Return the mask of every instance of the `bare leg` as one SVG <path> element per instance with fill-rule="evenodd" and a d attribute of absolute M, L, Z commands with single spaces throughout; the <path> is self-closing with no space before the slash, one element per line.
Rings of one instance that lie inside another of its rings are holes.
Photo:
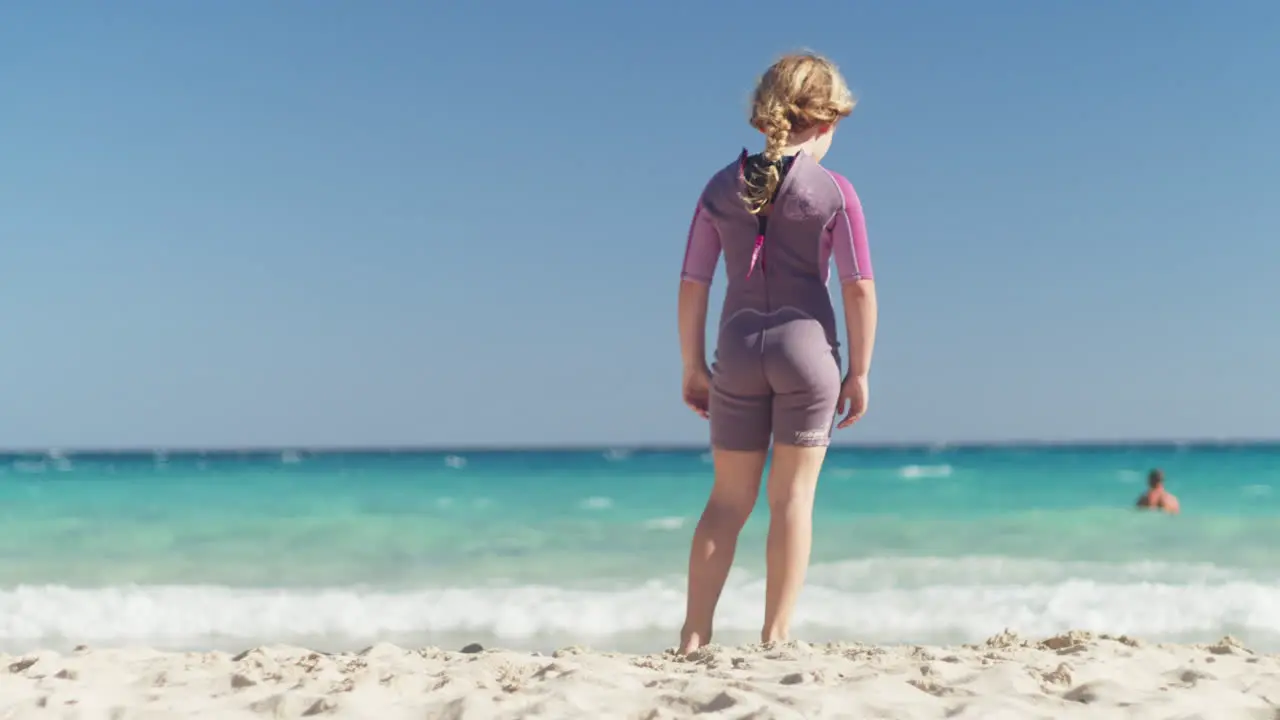
<path fill-rule="evenodd" d="M 767 488 L 770 516 L 770 524 L 767 542 L 767 580 L 764 624 L 762 634 L 762 642 L 784 641 L 789 639 L 790 623 L 809 563 L 812 540 L 812 514 L 817 481 L 826 453 L 826 447 L 805 447 L 775 444 Z"/>
<path fill-rule="evenodd" d="M 713 453 L 715 478 L 710 497 L 695 531 L 690 554 L 686 619 L 682 630 L 679 653 L 686 654 L 708 643 L 711 639 L 714 612 L 733 561 L 738 535 L 749 517 L 758 497 L 767 451 L 735 451 L 715 449 Z"/>

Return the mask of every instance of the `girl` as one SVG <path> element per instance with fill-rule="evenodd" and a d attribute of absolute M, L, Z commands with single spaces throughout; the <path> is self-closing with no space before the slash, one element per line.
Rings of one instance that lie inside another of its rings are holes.
<path fill-rule="evenodd" d="M 710 642 L 715 608 L 733 560 L 737 538 L 756 502 L 771 440 L 774 452 L 766 490 L 771 517 L 767 543 L 767 585 L 762 642 L 786 641 L 793 609 L 809 563 L 814 495 L 836 412 L 845 413 L 838 426 L 845 429 L 865 414 L 877 315 L 876 297 L 861 205 L 849 181 L 819 164 L 829 149 L 837 122 L 851 113 L 855 101 L 834 63 L 813 53 L 785 56 L 765 72 L 754 93 L 749 122 L 767 138 L 763 153 L 742 155 L 711 178 L 698 201 L 688 237 L 678 304 L 685 404 L 709 421 L 715 476 L 711 494 L 694 535 L 689 565 L 687 610 L 679 650 L 686 654 Z M 723 252 L 728 279 L 713 369 L 709 372 L 704 353 L 709 286 L 719 257 Z M 841 283 L 847 336 L 850 344 L 848 375 L 841 381 L 835 313 L 826 286 L 833 256 Z"/>

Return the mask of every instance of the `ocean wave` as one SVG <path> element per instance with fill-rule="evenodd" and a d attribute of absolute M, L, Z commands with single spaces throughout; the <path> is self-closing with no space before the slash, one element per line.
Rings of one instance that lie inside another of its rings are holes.
<path fill-rule="evenodd" d="M 1113 562 L 1070 561 L 992 556 L 968 556 L 964 557 L 883 557 L 815 564 L 809 571 L 809 578 L 816 583 L 838 589 L 862 592 L 876 590 L 921 590 L 933 587 L 957 587 L 966 586 L 997 587 L 1050 585 L 1068 582 L 1089 582 L 1118 585 L 1160 583 L 1189 586 L 1206 584 L 1253 581 L 1274 582 L 1280 588 L 1280 573 L 1257 574 L 1241 568 L 1223 567 L 1209 563 L 1175 563 L 1155 561 Z"/>
<path fill-rule="evenodd" d="M 650 519 L 644 522 L 644 528 L 652 530 L 677 530 L 682 528 L 686 521 L 684 517 L 674 516 L 668 516 L 666 517 L 659 517 Z"/>
<path fill-rule="evenodd" d="M 36 474 L 40 474 L 44 473 L 48 470 L 48 466 L 44 460 L 34 461 L 17 460 L 12 463 L 12 467 L 17 473 Z"/>
<path fill-rule="evenodd" d="M 675 633 L 682 620 L 685 587 L 679 577 L 607 589 L 562 588 L 547 586 L 438 588 L 394 591 L 356 588 L 302 589 L 238 589 L 216 586 L 142 586 L 97 588 L 29 586 L 0 590 L 0 646 L 130 642 L 167 646 L 199 646 L 212 641 L 254 643 L 321 637 L 354 644 L 392 638 L 456 637 L 469 634 L 515 645 L 535 636 L 608 644 L 611 637 L 640 633 Z M 1099 564 L 1028 564 L 1011 574 L 994 558 L 969 560 L 966 572 L 940 572 L 932 584 L 914 587 L 870 580 L 893 560 L 815 566 L 794 620 L 798 632 L 815 640 L 863 640 L 881 642 L 949 642 L 977 640 L 1008 628 L 1030 635 L 1052 634 L 1073 628 L 1135 635 L 1152 640 L 1213 639 L 1226 633 L 1274 643 L 1280 623 L 1280 580 L 1246 579 L 1237 571 L 1206 566 L 1182 566 L 1142 563 L 1104 567 Z M 749 634 L 759 629 L 764 580 L 737 571 L 725 589 L 717 618 L 717 630 Z M 913 559 L 921 574 L 956 561 Z"/>

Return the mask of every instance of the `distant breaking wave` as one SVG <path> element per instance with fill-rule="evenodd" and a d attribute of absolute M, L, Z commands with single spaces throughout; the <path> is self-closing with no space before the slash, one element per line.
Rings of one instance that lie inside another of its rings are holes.
<path fill-rule="evenodd" d="M 950 465 L 942 464 L 940 465 L 910 465 L 900 468 L 898 472 L 899 476 L 905 479 L 940 478 L 948 477 L 952 474 L 953 470 Z"/>

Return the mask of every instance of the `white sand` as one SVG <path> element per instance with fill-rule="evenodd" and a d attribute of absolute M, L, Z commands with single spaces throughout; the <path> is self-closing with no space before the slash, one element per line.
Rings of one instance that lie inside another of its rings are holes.
<path fill-rule="evenodd" d="M 1280 657 L 1255 654 L 1228 638 L 1215 645 L 1146 645 L 1127 639 L 1072 633 L 1035 643 L 1005 633 L 981 644 L 953 648 L 786 644 L 774 647 L 709 648 L 684 661 L 668 655 L 624 655 L 569 648 L 549 656 L 501 651 L 466 653 L 379 645 L 360 653 L 326 655 L 289 647 L 260 647 L 235 656 L 224 653 L 167 653 L 143 649 L 81 649 L 65 655 L 49 652 L 0 658 L 0 718 L 279 718 L 320 717 L 373 719 L 570 718 L 655 720 L 667 718 L 1019 718 L 1262 718 L 1280 719 Z"/>

